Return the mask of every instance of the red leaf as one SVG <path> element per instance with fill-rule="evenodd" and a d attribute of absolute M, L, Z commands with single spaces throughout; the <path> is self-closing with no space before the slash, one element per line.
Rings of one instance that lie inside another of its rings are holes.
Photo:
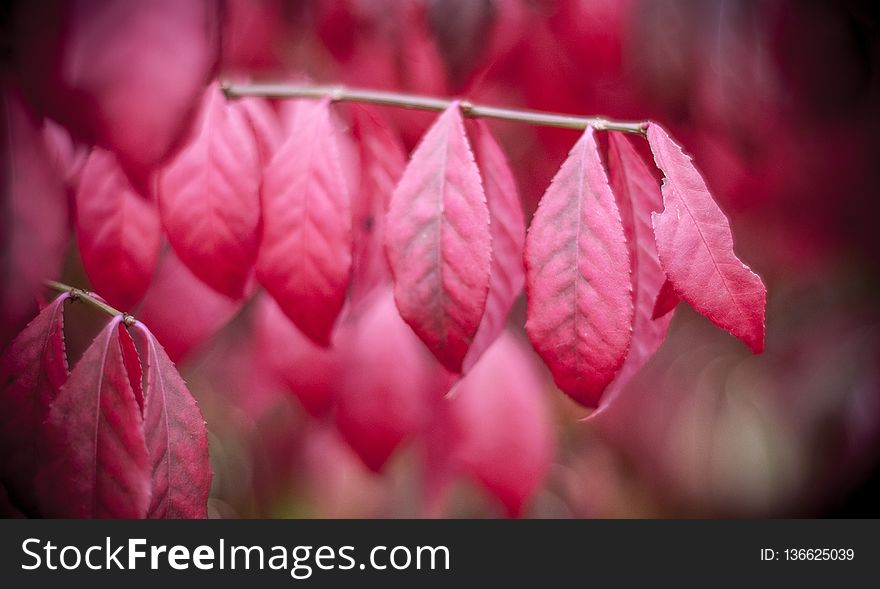
<path fill-rule="evenodd" d="M 164 254 L 136 315 L 147 325 L 162 344 L 171 359 L 177 363 L 208 340 L 233 318 L 241 306 L 241 301 L 234 301 L 212 289 L 197 278 L 176 256 L 169 248 Z"/>
<path fill-rule="evenodd" d="M 491 257 L 491 239 L 488 210 L 478 170 L 466 137 L 458 103 L 453 103 L 435 122 L 414 152 L 392 197 L 387 217 L 386 247 L 394 282 L 395 299 L 401 315 L 446 368 L 454 372 L 461 372 L 463 361 L 483 316 L 489 288 Z"/>
<path fill-rule="evenodd" d="M 391 196 L 406 166 L 406 153 L 399 138 L 376 113 L 358 105 L 353 110 L 353 131 L 358 144 L 361 166 L 361 177 L 359 189 L 352 203 L 354 245 L 353 254 L 353 270 L 351 299 L 353 304 L 359 302 L 377 287 L 387 281 L 390 275 L 383 246 L 385 231 L 385 216 Z"/>
<path fill-rule="evenodd" d="M 553 458 L 554 433 L 548 404 L 544 397 L 548 387 L 538 369 L 534 356 L 509 331 L 505 331 L 474 368 L 462 379 L 445 405 L 428 439 L 429 459 L 430 493 L 440 493 L 450 477 L 458 473 L 467 474 L 481 483 L 504 505 L 510 516 L 519 516 L 525 504 L 544 480 Z"/>
<path fill-rule="evenodd" d="M 347 518 L 380 517 L 389 502 L 391 477 L 378 477 L 372 472 L 366 469 L 357 455 L 332 426 L 322 424 L 310 424 L 305 430 L 305 438 L 300 444 L 302 457 L 298 464 L 298 476 L 308 490 L 310 515 L 322 518 Z"/>
<path fill-rule="evenodd" d="M 261 168 L 267 165 L 278 148 L 283 142 L 285 136 L 281 118 L 273 108 L 269 101 L 263 98 L 251 97 L 240 98 L 238 102 L 251 126 L 260 157 Z"/>
<path fill-rule="evenodd" d="M 661 263 L 676 294 L 717 325 L 743 341 L 756 353 L 763 352 L 766 290 L 761 279 L 736 257 L 728 220 L 713 199 L 703 179 L 691 160 L 660 126 L 651 123 L 648 128 L 647 137 L 658 166 L 666 176 L 662 188 L 664 211 L 653 216 L 654 230 Z"/>
<path fill-rule="evenodd" d="M 474 126 L 476 138 L 474 145 L 477 162 L 482 176 L 491 218 L 490 228 L 492 239 L 492 260 L 489 291 L 485 311 L 470 349 L 465 357 L 463 371 L 469 370 L 502 332 L 506 323 L 509 311 L 522 290 L 524 282 L 523 259 L 523 249 L 525 237 L 525 221 L 515 181 L 504 153 L 491 134 L 486 123 L 476 120 Z"/>
<path fill-rule="evenodd" d="M 37 311 L 36 301 L 43 291 L 43 280 L 58 277 L 69 237 L 67 200 L 62 181 L 47 152 L 38 122 L 29 111 L 17 92 L 9 88 L 1 88 L 0 93 L 0 154 L 3 164 L 0 168 L 0 273 L 4 278 L 0 287 L 0 347 L 9 342 Z"/>
<path fill-rule="evenodd" d="M 346 354 L 336 414 L 336 424 L 342 436 L 371 470 L 379 472 L 398 446 L 423 428 L 430 413 L 432 401 L 431 359 L 412 332 L 401 319 L 395 307 L 390 293 L 383 293 L 361 319 L 345 348 Z"/>
<path fill-rule="evenodd" d="M 394 67 L 396 85 L 401 91 L 443 96 L 448 94 L 447 72 L 437 46 L 427 28 L 426 6 L 420 2 L 399 2 L 394 4 L 396 28 L 396 34 L 390 44 L 383 39 L 386 47 L 379 49 L 379 56 L 387 51 Z M 407 145 L 414 145 L 431 119 L 428 113 L 407 109 L 394 109 L 392 115 Z M 379 22 L 387 18 L 386 13 L 379 13 L 375 20 Z M 381 73 L 382 69 L 373 59 L 370 65 Z"/>
<path fill-rule="evenodd" d="M 627 357 L 606 397 L 607 400 L 628 381 L 654 354 L 664 339 L 671 319 L 671 314 L 655 320 L 654 307 L 657 294 L 665 284 L 665 276 L 661 267 L 654 239 L 651 217 L 652 213 L 663 207 L 658 183 L 645 163 L 628 140 L 621 133 L 611 132 L 609 136 L 608 160 L 611 186 L 620 210 L 629 250 L 632 278 L 634 307 L 633 334 Z"/>
<path fill-rule="evenodd" d="M 324 416 L 331 410 L 338 394 L 340 373 L 343 368 L 339 348 L 321 348 L 298 330 L 270 297 L 262 296 L 257 303 L 255 322 L 255 331 L 259 353 L 270 369 L 297 398 L 308 413 L 316 417 Z"/>
<path fill-rule="evenodd" d="M 119 340 L 122 318 L 118 316 L 110 321 L 97 336 L 74 368 L 50 409 L 46 424 L 47 462 L 36 479 L 42 514 L 51 517 L 96 518 L 139 518 L 146 514 L 151 499 L 150 465 L 144 438 L 144 422 L 124 362 Z"/>
<path fill-rule="evenodd" d="M 329 345 L 334 323 L 343 305 L 350 272 L 352 242 L 350 204 L 342 174 L 334 128 L 330 117 L 329 102 L 325 100 L 297 118 L 296 126 L 264 172 L 262 194 L 264 232 L 257 263 L 257 277 L 285 313 L 306 335 L 320 345 Z"/>
<path fill-rule="evenodd" d="M 237 72 L 271 71 L 281 68 L 281 50 L 284 46 L 285 36 L 289 33 L 286 20 L 287 16 L 285 8 L 289 6 L 282 0 L 227 0 L 224 4 L 224 26 L 222 36 L 223 70 Z"/>
<path fill-rule="evenodd" d="M 116 153 L 127 170 L 140 177 L 168 155 L 179 138 L 204 86 L 210 78 L 219 56 L 219 6 L 215 0 L 130 2 L 126 0 L 82 0 L 77 2 L 23 3 L 17 6 L 14 39 L 18 73 L 35 103 L 70 130 L 76 139 L 88 144 L 95 143 Z"/>
<path fill-rule="evenodd" d="M 50 405 L 68 376 L 63 327 L 64 303 L 70 296 L 65 292 L 44 308 L 11 343 L 0 360 L 0 447 L 0 481 L 19 505 L 30 511 L 35 511 L 33 480 L 42 459 L 42 425 Z"/>
<path fill-rule="evenodd" d="M 120 329 L 119 338 L 119 342 L 125 369 L 129 377 L 135 399 L 141 412 L 143 413 L 144 407 L 144 375 L 139 353 L 133 338 L 127 329 Z"/>
<path fill-rule="evenodd" d="M 46 118 L 43 122 L 43 135 L 49 157 L 63 182 L 68 189 L 75 192 L 90 150 L 86 146 L 74 142 L 65 128 Z"/>
<path fill-rule="evenodd" d="M 277 138 L 278 143 L 274 145 L 276 151 L 285 141 L 304 121 L 314 109 L 318 108 L 321 104 L 309 99 L 292 99 L 283 101 L 277 105 L 277 116 L 280 123 L 280 129 L 276 130 L 279 135 Z M 302 83 L 307 84 L 309 79 L 304 79 Z"/>
<path fill-rule="evenodd" d="M 658 319 L 673 311 L 680 301 L 679 297 L 675 292 L 671 282 L 665 279 L 657 296 L 652 313 L 652 319 Z"/>
<path fill-rule="evenodd" d="M 79 248 L 84 267 L 94 288 L 112 305 L 129 310 L 143 297 L 157 264 L 161 240 L 161 226 L 155 204 L 137 193 L 118 164 L 114 154 L 96 147 L 90 155 L 83 171 L 76 197 L 76 225 Z"/>
<path fill-rule="evenodd" d="M 143 354 L 146 376 L 146 387 L 144 393 L 144 422 L 146 446 L 152 470 L 152 494 L 147 515 L 151 518 L 207 518 L 207 501 L 211 483 L 211 466 L 209 460 L 206 424 L 195 400 L 162 347 L 143 323 L 135 322 L 135 327 Z"/>
<path fill-rule="evenodd" d="M 588 129 L 571 151 L 540 202 L 527 236 L 525 249 L 526 285 L 528 302 L 526 330 L 535 349 L 549 367 L 557 385 L 579 403 L 596 407 L 605 388 L 613 379 L 625 360 L 632 334 L 633 307 L 630 261 L 619 211 L 603 169 L 592 129 Z"/>
<path fill-rule="evenodd" d="M 159 184 L 159 205 L 163 224 L 169 240 L 180 260 L 202 281 L 231 298 L 241 298 L 257 255 L 260 226 L 260 160 L 252 129 L 240 105 L 228 103 L 217 85 L 212 85 L 206 92 L 197 124 L 189 143 L 162 172 Z"/>

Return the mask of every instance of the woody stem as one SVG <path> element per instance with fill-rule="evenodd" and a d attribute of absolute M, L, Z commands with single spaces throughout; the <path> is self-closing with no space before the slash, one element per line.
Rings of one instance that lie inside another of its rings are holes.
<path fill-rule="evenodd" d="M 117 309 L 100 300 L 88 291 L 55 281 L 47 280 L 44 284 L 49 289 L 61 293 L 70 293 L 72 300 L 80 300 L 94 307 L 111 316 L 123 316 L 123 322 L 128 326 L 135 322 L 132 316 Z"/>
<path fill-rule="evenodd" d="M 227 98 L 253 97 L 322 99 L 327 98 L 335 102 L 353 102 L 428 111 L 441 112 L 447 109 L 455 100 L 419 95 L 335 86 L 263 83 L 259 84 L 227 84 L 222 87 Z M 490 118 L 535 125 L 582 130 L 588 127 L 603 131 L 616 131 L 645 135 L 646 122 L 613 120 L 601 117 L 583 117 L 557 113 L 506 108 L 473 103 L 462 99 L 459 103 L 464 116 L 474 118 Z"/>

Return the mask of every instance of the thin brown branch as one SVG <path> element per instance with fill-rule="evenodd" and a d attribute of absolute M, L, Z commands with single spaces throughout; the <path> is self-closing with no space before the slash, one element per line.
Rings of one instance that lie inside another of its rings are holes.
<path fill-rule="evenodd" d="M 308 98 L 315 99 L 328 98 L 335 102 L 354 102 L 427 111 L 442 112 L 452 104 L 452 99 L 391 92 L 333 86 L 276 84 L 229 84 L 222 87 L 227 98 L 237 98 L 250 96 L 272 98 Z M 614 131 L 645 135 L 646 122 L 620 121 L 599 117 L 584 117 L 548 112 L 505 108 L 472 103 L 461 99 L 460 104 L 464 116 L 475 118 L 490 118 L 541 126 L 547 126 L 581 130 L 591 126 L 597 130 Z"/>
<path fill-rule="evenodd" d="M 47 280 L 44 284 L 49 289 L 61 293 L 70 293 L 72 300 L 80 300 L 94 307 L 111 316 L 122 316 L 126 326 L 132 325 L 135 321 L 134 317 L 111 306 L 96 297 L 91 293 L 85 290 L 70 286 L 66 284 L 51 280 Z"/>

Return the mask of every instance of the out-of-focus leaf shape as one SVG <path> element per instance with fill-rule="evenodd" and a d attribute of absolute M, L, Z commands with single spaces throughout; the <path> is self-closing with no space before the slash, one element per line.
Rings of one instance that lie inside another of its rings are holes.
<path fill-rule="evenodd" d="M 51 0 L 38 3 L 18 2 L 14 13 L 13 44 L 17 74 L 31 100 L 49 116 L 63 124 L 76 139 L 88 144 L 97 144 L 116 153 L 127 172 L 140 179 L 170 154 L 178 141 L 205 85 L 212 75 L 219 57 L 219 3 L 215 0 L 130 2 L 126 0 L 78 0 L 71 2 Z"/>
<path fill-rule="evenodd" d="M 129 310 L 144 296 L 158 262 L 162 237 L 162 231 L 158 210 L 149 195 L 141 195 L 132 186 L 113 153 L 96 147 L 90 155 L 83 170 L 76 196 L 76 223 L 77 239 L 84 268 L 94 288 L 112 305 Z"/>
<path fill-rule="evenodd" d="M 137 311 L 137 317 L 146 324 L 161 343 L 169 357 L 176 362 L 183 360 L 215 334 L 236 315 L 242 304 L 219 293 L 201 281 L 180 261 L 172 250 L 168 249 L 163 255 L 147 291 Z"/>
<path fill-rule="evenodd" d="M 330 346 L 333 327 L 343 305 L 350 275 L 352 242 L 350 200 L 341 167 L 335 127 L 332 123 L 329 102 L 323 101 L 316 105 L 301 108 L 293 129 L 264 172 L 262 195 L 264 231 L 257 263 L 257 277 L 285 313 L 303 333 L 320 345 Z"/>
<path fill-rule="evenodd" d="M 322 417 L 330 411 L 335 403 L 339 388 L 339 377 L 343 368 L 341 355 L 338 346 L 330 349 L 319 346 L 298 330 L 270 296 L 261 296 L 256 304 L 254 329 L 256 349 L 268 368 L 300 402 L 304 409 L 313 417 Z"/>
<path fill-rule="evenodd" d="M 0 171 L 0 272 L 4 278 L 0 287 L 0 348 L 7 344 L 37 311 L 37 303 L 43 290 L 43 281 L 59 275 L 69 236 L 67 200 L 62 180 L 47 151 L 39 122 L 29 110 L 15 89 L 4 85 L 0 99 L 0 157 L 4 163 Z"/>
<path fill-rule="evenodd" d="M 510 331 L 504 331 L 483 358 L 458 384 L 451 397 L 445 401 L 428 435 L 428 488 L 434 502 L 442 495 L 445 486 L 455 475 L 464 474 L 482 484 L 505 508 L 509 516 L 520 516 L 529 499 L 543 483 L 553 458 L 555 442 L 547 396 L 550 388 L 540 371 L 535 356 Z"/>
<path fill-rule="evenodd" d="M 219 292 L 233 299 L 242 298 L 256 258 L 260 236 L 260 157 L 251 124 L 239 104 L 227 101 L 215 83 L 206 90 L 197 122 L 187 144 L 162 171 L 159 183 L 159 206 L 162 220 L 168 239 L 181 261 L 201 280 Z"/>
<path fill-rule="evenodd" d="M 439 395 L 434 377 L 438 367 L 399 315 L 389 291 L 377 297 L 372 307 L 364 313 L 346 342 L 344 349 L 346 353 L 340 393 L 336 413 L 336 424 L 343 437 L 355 451 L 367 467 L 376 472 L 381 471 L 393 452 L 406 440 L 423 430 Z"/>

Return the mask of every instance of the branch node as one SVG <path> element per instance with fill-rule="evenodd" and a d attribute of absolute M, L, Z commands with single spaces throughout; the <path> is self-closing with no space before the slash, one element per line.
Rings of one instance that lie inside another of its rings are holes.
<path fill-rule="evenodd" d="M 346 88 L 343 86 L 336 86 L 331 89 L 329 93 L 329 98 L 331 102 L 339 102 L 345 99 L 346 92 Z"/>

